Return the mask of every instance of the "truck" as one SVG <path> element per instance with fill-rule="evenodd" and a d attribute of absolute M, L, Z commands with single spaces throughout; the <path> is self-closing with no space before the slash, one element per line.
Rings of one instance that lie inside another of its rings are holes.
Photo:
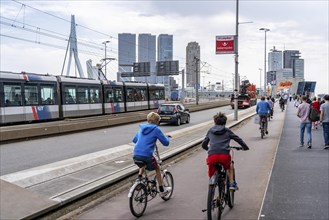
<path fill-rule="evenodd" d="M 238 108 L 248 108 L 257 104 L 256 90 L 256 86 L 252 84 L 250 84 L 249 80 L 245 80 L 241 82 L 240 89 L 240 93 L 237 98 L 238 100 Z M 231 106 L 233 110 L 234 108 L 234 94 L 232 94 L 231 97 Z"/>
<path fill-rule="evenodd" d="M 173 90 L 175 91 L 171 91 L 171 101 L 179 101 L 180 99 L 180 91 L 178 90 Z"/>

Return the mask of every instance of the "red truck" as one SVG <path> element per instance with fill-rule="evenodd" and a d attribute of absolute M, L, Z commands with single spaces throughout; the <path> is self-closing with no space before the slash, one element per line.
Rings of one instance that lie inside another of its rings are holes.
<path fill-rule="evenodd" d="M 238 96 L 238 108 L 247 108 L 253 106 L 257 104 L 256 90 L 256 86 L 252 84 L 250 84 L 249 80 L 244 80 L 240 86 L 240 92 L 241 92 Z M 232 94 L 231 99 L 231 106 L 233 110 L 234 108 L 234 94 Z"/>

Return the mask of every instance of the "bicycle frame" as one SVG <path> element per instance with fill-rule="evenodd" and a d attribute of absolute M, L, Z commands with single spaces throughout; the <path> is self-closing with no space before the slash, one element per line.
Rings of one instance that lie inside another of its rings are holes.
<path fill-rule="evenodd" d="M 262 116 L 260 117 L 261 123 L 261 137 L 262 139 L 265 135 L 265 127 L 268 122 L 267 121 L 267 117 L 269 116 Z"/>
<path fill-rule="evenodd" d="M 219 163 L 215 165 L 216 169 L 216 171 L 213 176 L 209 179 L 209 184 L 207 204 L 207 209 L 201 211 L 207 211 L 207 215 L 208 219 L 212 220 L 213 218 L 213 212 L 218 212 L 217 215 L 216 219 L 221 219 L 221 215 L 226 205 L 227 205 L 231 208 L 233 208 L 234 204 L 234 190 L 232 191 L 229 190 L 229 179 L 227 171 L 225 169 L 223 164 Z M 232 164 L 234 164 L 233 157 L 234 157 L 234 153 L 231 149 L 236 149 L 238 150 L 243 149 L 240 147 L 231 147 L 230 146 L 231 150 Z M 235 176 L 234 169 L 232 169 L 233 174 L 233 179 L 235 182 Z M 218 196 L 217 193 L 217 186 L 218 188 Z"/>
<path fill-rule="evenodd" d="M 147 204 L 147 202 L 151 200 L 156 197 L 159 192 L 157 189 L 157 179 L 155 174 L 153 181 L 149 179 L 147 174 L 145 162 L 141 161 L 135 161 L 139 168 L 143 169 L 143 177 L 136 180 L 131 187 L 128 194 L 130 210 L 132 214 L 136 217 L 141 217 L 145 211 Z M 160 197 L 165 201 L 169 200 L 172 195 L 174 187 L 174 182 L 172 174 L 165 169 L 162 168 L 162 163 L 157 146 L 155 144 L 155 149 L 154 156 L 159 166 L 162 180 L 163 187 L 171 187 L 171 191 L 166 194 Z"/>

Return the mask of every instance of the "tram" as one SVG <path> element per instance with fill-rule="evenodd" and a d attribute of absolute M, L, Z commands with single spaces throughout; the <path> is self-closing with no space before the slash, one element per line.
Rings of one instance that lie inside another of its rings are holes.
<path fill-rule="evenodd" d="M 165 102 L 164 85 L 158 84 L 123 82 L 61 76 L 43 75 L 32 73 L 17 73 L 0 71 L 0 125 L 14 123 L 48 121 L 50 120 L 89 116 L 127 112 L 151 109 L 156 109 L 161 104 Z"/>

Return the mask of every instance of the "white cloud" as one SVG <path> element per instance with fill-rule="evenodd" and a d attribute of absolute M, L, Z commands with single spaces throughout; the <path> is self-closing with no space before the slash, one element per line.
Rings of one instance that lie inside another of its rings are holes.
<path fill-rule="evenodd" d="M 235 34 L 235 1 L 55 1 L 28 1 L 24 1 L 24 3 L 69 21 L 72 13 L 76 17 L 78 40 L 83 39 L 97 43 L 99 48 L 103 48 L 102 42 L 112 36 L 108 51 L 110 56 L 117 57 L 117 33 L 150 33 L 154 35 L 165 33 L 174 35 L 174 59 L 180 60 L 181 68 L 184 68 L 186 46 L 188 42 L 195 41 L 201 45 L 201 59 L 213 66 L 211 74 L 204 76 L 213 82 L 223 79 L 230 80 L 234 71 L 234 62 L 233 55 L 215 55 L 215 36 Z M 239 25 L 239 72 L 247 77 L 258 86 L 259 82 L 259 69 L 264 67 L 264 33 L 258 29 L 264 27 L 272 29 L 267 34 L 267 50 L 275 46 L 279 49 L 293 49 L 300 50 L 305 61 L 305 80 L 313 80 L 318 77 L 324 80 L 318 80 L 317 92 L 329 92 L 328 65 L 328 1 L 246 1 L 240 0 L 240 22 L 249 21 L 254 23 Z M 62 68 L 65 51 L 41 45 L 1 37 L 1 70 L 39 72 L 59 72 Z M 16 3 L 6 2 L 1 5 L 1 16 L 11 18 L 29 24 L 69 36 L 70 23 L 42 13 L 27 7 L 19 13 L 21 6 Z M 81 64 L 85 67 L 85 61 L 90 58 L 96 63 L 102 58 L 103 51 L 79 45 Z M 32 39 L 38 38 L 37 34 L 20 31 L 1 25 L 2 34 L 13 34 L 17 36 Z M 117 62 L 111 62 L 109 68 L 112 77 L 117 69 Z M 52 39 L 42 36 L 40 39 L 50 44 L 56 44 Z M 103 35 L 87 29 L 84 26 L 108 35 Z M 85 50 L 89 50 L 93 55 L 81 53 Z M 57 45 L 66 46 L 65 42 L 56 42 Z"/>

